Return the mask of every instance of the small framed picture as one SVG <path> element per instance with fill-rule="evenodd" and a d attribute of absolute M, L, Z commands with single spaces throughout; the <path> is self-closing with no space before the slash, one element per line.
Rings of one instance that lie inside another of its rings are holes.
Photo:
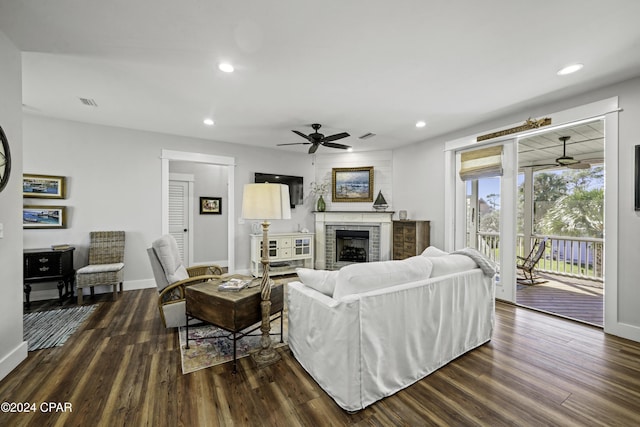
<path fill-rule="evenodd" d="M 373 167 L 342 168 L 332 168 L 332 202 L 373 202 L 373 189 L 374 185 L 373 178 Z"/>
<path fill-rule="evenodd" d="M 62 206 L 40 206 L 30 205 L 28 206 L 23 206 L 23 228 L 27 229 L 40 228 L 66 228 L 66 207 Z"/>
<path fill-rule="evenodd" d="M 33 174 L 23 174 L 23 197 L 28 198 L 40 198 L 61 199 L 65 199 L 65 177 L 63 176 L 37 175 Z"/>
<path fill-rule="evenodd" d="M 200 214 L 222 214 L 222 197 L 200 197 Z"/>

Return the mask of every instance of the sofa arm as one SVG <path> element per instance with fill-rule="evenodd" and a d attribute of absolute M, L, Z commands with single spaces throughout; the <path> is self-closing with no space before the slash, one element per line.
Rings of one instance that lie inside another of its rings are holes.
<path fill-rule="evenodd" d="M 360 335 L 359 300 L 345 301 L 338 301 L 310 288 L 299 282 L 292 282 L 287 285 L 288 311 L 288 334 L 289 346 L 293 354 L 303 367 L 334 400 L 345 410 L 360 410 Z"/>

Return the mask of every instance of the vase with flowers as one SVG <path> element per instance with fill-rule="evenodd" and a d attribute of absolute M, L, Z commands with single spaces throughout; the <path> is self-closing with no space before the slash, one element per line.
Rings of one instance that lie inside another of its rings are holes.
<path fill-rule="evenodd" d="M 323 197 L 327 192 L 329 187 L 329 182 L 312 182 L 310 186 L 311 186 L 311 194 L 318 196 L 316 207 L 316 211 L 322 212 L 326 210 L 326 203 Z"/>

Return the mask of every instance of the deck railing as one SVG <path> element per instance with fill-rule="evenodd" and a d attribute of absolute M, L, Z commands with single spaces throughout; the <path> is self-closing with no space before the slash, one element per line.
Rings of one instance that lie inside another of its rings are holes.
<path fill-rule="evenodd" d="M 537 241 L 547 237 L 545 253 L 537 265 L 537 271 L 599 281 L 603 280 L 603 259 L 604 250 L 603 239 L 593 238 L 582 238 L 562 236 L 537 236 L 532 236 L 530 247 Z M 500 242 L 498 233 L 477 233 L 477 249 L 499 265 Z M 518 234 L 516 244 L 516 255 L 522 257 L 528 256 L 524 249 L 524 236 Z"/>

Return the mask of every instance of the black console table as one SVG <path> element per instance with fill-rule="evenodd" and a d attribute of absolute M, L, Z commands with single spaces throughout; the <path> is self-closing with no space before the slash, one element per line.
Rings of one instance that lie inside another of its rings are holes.
<path fill-rule="evenodd" d="M 69 295 L 73 297 L 74 287 L 75 271 L 73 267 L 73 255 L 74 247 L 68 247 L 68 248 L 56 250 L 50 249 L 24 249 L 24 292 L 26 296 L 26 308 L 30 306 L 31 283 L 50 281 L 58 281 L 58 287 L 60 302 L 61 304 L 64 297 Z"/>

